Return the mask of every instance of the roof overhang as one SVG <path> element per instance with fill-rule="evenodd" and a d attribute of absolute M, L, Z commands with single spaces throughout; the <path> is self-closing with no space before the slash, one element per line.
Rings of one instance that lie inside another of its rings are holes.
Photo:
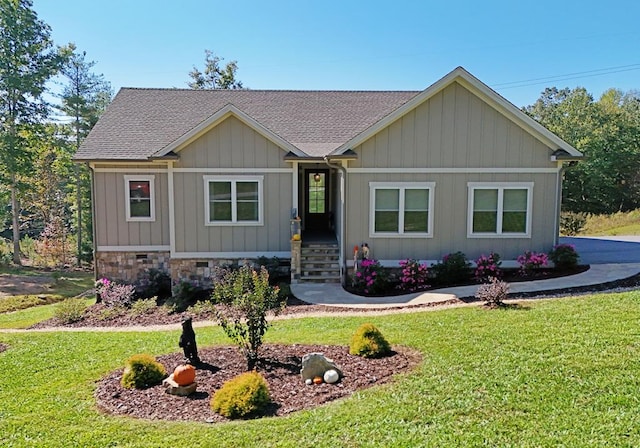
<path fill-rule="evenodd" d="M 304 157 L 306 154 L 296 147 L 281 137 L 265 127 L 232 104 L 227 104 L 208 118 L 151 156 L 152 159 L 164 157 L 172 152 L 177 154 L 189 144 L 228 118 L 233 116 L 254 130 L 258 133 L 278 146 L 291 153 Z"/>
<path fill-rule="evenodd" d="M 339 147 L 331 153 L 330 158 L 340 154 L 363 143 L 377 133 L 410 111 L 414 109 L 456 81 L 482 99 L 519 126 L 550 147 L 560 148 L 576 160 L 582 158 L 582 153 L 541 125 L 463 68 L 458 67 L 452 71 L 385 117 Z"/>
<path fill-rule="evenodd" d="M 576 156 L 569 153 L 563 149 L 558 149 L 551 154 L 550 159 L 552 162 L 575 161 L 581 160 L 585 157 L 581 154 L 580 156 Z"/>
<path fill-rule="evenodd" d="M 325 156 L 306 156 L 301 157 L 291 152 L 287 153 L 284 158 L 285 161 L 310 162 L 325 162 L 325 157 L 330 160 L 358 160 L 358 154 L 352 150 L 349 149 L 340 154 Z"/>

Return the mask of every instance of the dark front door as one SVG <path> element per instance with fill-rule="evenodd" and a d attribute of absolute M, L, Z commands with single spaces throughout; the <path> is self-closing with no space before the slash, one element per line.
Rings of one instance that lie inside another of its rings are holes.
<path fill-rule="evenodd" d="M 331 213 L 329 209 L 329 169 L 316 169 L 314 170 L 305 170 L 305 230 L 314 231 L 330 230 L 330 221 Z"/>

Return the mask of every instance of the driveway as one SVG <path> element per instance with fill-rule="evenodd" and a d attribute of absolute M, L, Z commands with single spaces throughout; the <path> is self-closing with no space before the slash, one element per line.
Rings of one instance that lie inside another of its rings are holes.
<path fill-rule="evenodd" d="M 561 237 L 560 242 L 574 245 L 580 257 L 579 263 L 584 264 L 640 263 L 640 236 L 617 236 L 615 237 Z"/>

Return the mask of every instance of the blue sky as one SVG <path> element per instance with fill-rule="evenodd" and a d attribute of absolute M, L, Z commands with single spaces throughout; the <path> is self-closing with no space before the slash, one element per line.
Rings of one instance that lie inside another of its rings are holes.
<path fill-rule="evenodd" d="M 238 61 L 238 77 L 248 87 L 255 89 L 423 90 L 460 64 L 517 106 L 532 104 L 546 86 L 571 87 L 582 86 L 597 97 L 607 88 L 640 89 L 640 2 L 635 0 L 583 1 L 564 0 L 508 1 L 363 1 L 264 1 L 235 0 L 219 1 L 191 0 L 34 0 L 34 8 L 42 20 L 49 24 L 56 44 L 75 42 L 79 50 L 86 51 L 88 59 L 96 61 L 95 71 L 103 74 L 116 91 L 121 87 L 187 87 L 188 73 L 194 65 L 203 68 L 205 48 L 224 58 Z"/>

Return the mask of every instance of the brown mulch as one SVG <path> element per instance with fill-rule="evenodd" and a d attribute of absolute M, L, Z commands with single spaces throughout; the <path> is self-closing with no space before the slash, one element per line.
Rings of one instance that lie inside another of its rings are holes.
<path fill-rule="evenodd" d="M 395 351 L 391 356 L 378 359 L 368 359 L 348 354 L 348 347 L 319 345 L 266 345 L 261 348 L 261 360 L 256 369 L 264 376 L 268 384 L 272 403 L 264 413 L 251 417 L 280 416 L 301 410 L 309 409 L 349 396 L 356 391 L 391 381 L 394 374 L 411 371 L 421 360 L 421 354 L 405 347 L 394 347 Z M 98 406 L 103 412 L 116 415 L 156 420 L 183 420 L 215 423 L 229 420 L 211 411 L 210 403 L 212 395 L 228 380 L 246 371 L 246 361 L 236 347 L 215 347 L 198 350 L 203 364 L 197 367 L 196 381 L 198 385 L 196 392 L 187 397 L 183 397 L 167 394 L 161 385 L 141 390 L 123 388 L 120 384 L 122 369 L 113 372 L 99 381 L 95 394 Z M 345 376 L 335 384 L 306 385 L 300 377 L 301 361 L 304 354 L 318 352 L 333 360 Z M 182 352 L 157 357 L 169 372 L 183 362 Z"/>

